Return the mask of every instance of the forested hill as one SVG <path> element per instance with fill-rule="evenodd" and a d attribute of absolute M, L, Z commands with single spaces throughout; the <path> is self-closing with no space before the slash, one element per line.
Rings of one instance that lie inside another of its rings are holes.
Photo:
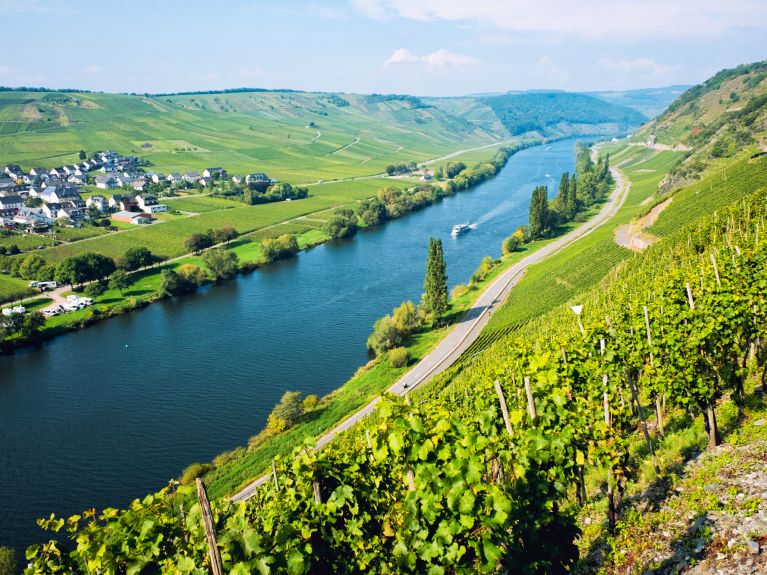
<path fill-rule="evenodd" d="M 621 130 L 639 126 L 648 119 L 637 111 L 623 106 L 619 106 L 587 95 L 558 92 L 530 92 L 518 94 L 508 94 L 490 97 L 485 100 L 509 132 L 514 135 L 535 131 L 545 133 L 548 129 L 563 124 L 592 126 L 599 124 L 613 125 Z"/>

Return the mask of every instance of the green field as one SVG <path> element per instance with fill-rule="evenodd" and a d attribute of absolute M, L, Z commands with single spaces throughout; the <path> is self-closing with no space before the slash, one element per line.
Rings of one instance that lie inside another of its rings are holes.
<path fill-rule="evenodd" d="M 626 223 L 644 210 L 643 203 L 655 193 L 658 183 L 679 156 L 677 152 L 665 151 L 661 152 L 635 147 L 627 147 L 612 157 L 614 164 L 619 166 L 631 183 L 631 189 L 623 205 L 614 218 L 577 242 L 541 263 L 530 267 L 525 276 L 514 289 L 505 303 L 490 319 L 483 338 L 489 341 L 495 339 L 494 334 L 501 334 L 546 312 L 556 306 L 566 302 L 578 294 L 595 285 L 619 262 L 629 256 L 631 252 L 617 245 L 614 240 L 614 230 L 618 226 Z M 614 146 L 604 148 L 606 152 L 619 149 Z"/>
<path fill-rule="evenodd" d="M 26 168 L 42 165 L 51 167 L 77 161 L 77 150 L 111 149 L 141 156 L 153 163 L 153 169 L 165 172 L 203 169 L 212 166 L 223 166 L 233 174 L 261 171 L 281 180 L 303 183 L 381 173 L 389 163 L 425 160 L 458 150 L 489 144 L 508 137 L 505 133 L 488 130 L 433 106 L 415 107 L 404 101 L 369 102 L 364 95 L 343 95 L 349 105 L 338 107 L 326 94 L 285 92 L 241 93 L 156 97 L 86 93 L 5 92 L 0 93 L 0 164 L 15 162 Z"/>

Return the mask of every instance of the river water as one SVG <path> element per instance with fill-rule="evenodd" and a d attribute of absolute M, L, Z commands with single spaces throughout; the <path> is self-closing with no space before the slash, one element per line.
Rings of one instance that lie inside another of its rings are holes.
<path fill-rule="evenodd" d="M 216 454 L 243 444 L 263 427 L 267 415 L 286 389 L 323 395 L 343 384 L 368 357 L 364 346 L 374 320 L 408 298 L 417 302 L 422 289 L 428 238 L 442 238 L 450 285 L 467 282 L 484 255 L 499 256 L 501 241 L 527 220 L 530 193 L 536 185 L 547 184 L 553 196 L 561 172 L 574 170 L 574 140 L 526 149 L 513 156 L 499 175 L 473 189 L 348 240 L 328 243 L 220 286 L 202 289 L 198 294 L 154 304 L 149 307 L 58 338 L 33 349 L 0 358 L 0 543 L 20 548 L 45 537 L 34 521 L 53 512 L 64 517 L 90 507 L 125 506 L 130 500 L 160 488 L 192 461 L 210 461 Z M 466 221 L 477 224 L 473 230 L 455 239 L 450 236 L 451 226 Z"/>

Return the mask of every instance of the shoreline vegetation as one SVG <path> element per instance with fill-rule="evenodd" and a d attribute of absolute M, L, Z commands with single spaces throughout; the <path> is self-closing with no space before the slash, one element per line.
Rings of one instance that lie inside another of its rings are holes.
<path fill-rule="evenodd" d="M 409 301 L 404 302 L 387 315 L 376 321 L 367 345 L 375 357 L 359 368 L 353 377 L 322 399 L 312 395 L 302 398 L 299 391 L 288 391 L 269 417 L 263 430 L 249 440 L 247 447 L 241 447 L 219 454 L 209 463 L 192 463 L 181 473 L 181 484 L 189 484 L 199 477 L 204 480 L 212 497 L 223 497 L 239 490 L 266 469 L 275 457 L 286 456 L 310 437 L 317 437 L 383 392 L 433 349 L 461 319 L 487 286 L 504 271 L 521 259 L 567 233 L 596 214 L 608 196 L 613 183 L 607 157 L 592 163 L 589 146 L 579 146 L 576 151 L 577 174 L 563 174 L 557 197 L 544 212 L 531 205 L 530 218 L 540 224 L 532 234 L 527 226 L 521 226 L 511 237 L 518 239 L 511 248 L 508 237 L 502 244 L 502 258 L 484 257 L 468 284 L 457 284 L 453 289 L 440 313 L 433 314 L 426 300 L 417 305 Z M 569 214 L 564 208 L 565 204 L 573 207 Z M 430 260 L 435 246 L 430 245 Z"/>
<path fill-rule="evenodd" d="M 387 185 L 374 197 L 358 202 L 356 211 L 344 206 L 337 208 L 322 229 L 314 229 L 300 233 L 286 233 L 277 237 L 269 236 L 259 241 L 248 239 L 247 235 L 215 242 L 217 230 L 208 230 L 212 241 L 203 244 L 203 249 L 197 249 L 201 234 L 195 234 L 186 241 L 191 253 L 169 261 L 149 260 L 133 269 L 116 264 L 116 268 L 126 272 L 129 282 L 120 289 L 109 284 L 108 276 L 115 271 L 78 281 L 65 282 L 79 285 L 78 290 L 88 290 L 93 283 L 103 285 L 103 290 L 96 289 L 94 305 L 87 309 L 51 318 L 31 330 L 12 329 L 0 343 L 0 356 L 25 347 L 41 344 L 58 336 L 87 327 L 106 319 L 144 308 L 153 303 L 175 296 L 196 292 L 200 286 L 217 283 L 256 271 L 262 266 L 277 260 L 295 256 L 299 252 L 333 239 L 352 237 L 361 228 L 379 225 L 435 203 L 460 191 L 469 190 L 494 176 L 504 167 L 511 156 L 526 148 L 547 143 L 543 142 L 526 142 L 499 148 L 491 159 L 468 166 L 462 161 L 446 161 L 435 169 L 435 183 L 408 181 L 408 187 L 404 189 L 396 185 Z M 202 257 L 204 250 L 229 253 L 235 256 L 225 273 L 220 274 Z M 39 269 L 48 265 L 42 256 L 34 252 L 8 259 L 18 272 L 28 258 L 34 258 L 33 266 Z M 179 271 L 192 275 L 193 281 L 175 281 Z M 73 263 L 75 258 L 68 258 L 58 264 L 57 269 L 65 262 Z M 169 280 L 173 289 L 162 289 Z"/>

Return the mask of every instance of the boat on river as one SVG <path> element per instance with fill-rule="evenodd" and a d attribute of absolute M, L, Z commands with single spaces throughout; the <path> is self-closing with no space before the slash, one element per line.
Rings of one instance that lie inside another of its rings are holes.
<path fill-rule="evenodd" d="M 463 234 L 471 229 L 469 222 L 466 222 L 461 224 L 457 224 L 453 226 L 451 233 L 452 236 L 457 236 Z"/>

